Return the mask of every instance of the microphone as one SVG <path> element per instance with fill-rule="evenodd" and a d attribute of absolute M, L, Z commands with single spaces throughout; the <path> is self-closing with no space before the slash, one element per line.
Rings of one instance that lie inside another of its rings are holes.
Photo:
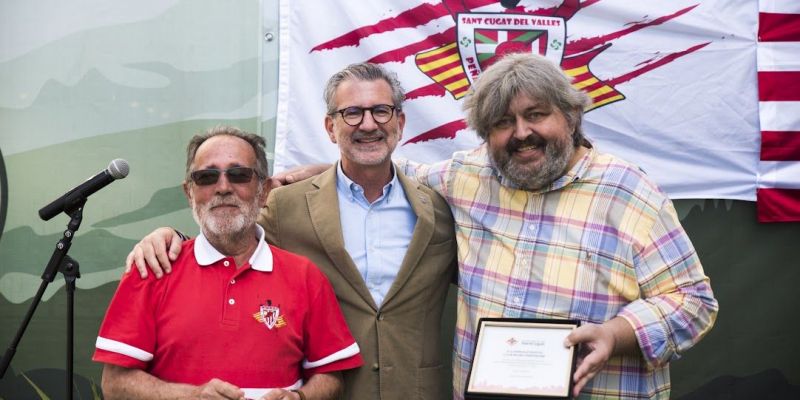
<path fill-rule="evenodd" d="M 47 221 L 62 212 L 67 211 L 72 211 L 76 205 L 83 201 L 88 197 L 117 179 L 123 179 L 129 174 L 129 166 L 127 161 L 123 159 L 116 159 L 111 161 L 107 168 L 69 191 L 60 197 L 39 210 L 39 215 L 41 219 Z"/>

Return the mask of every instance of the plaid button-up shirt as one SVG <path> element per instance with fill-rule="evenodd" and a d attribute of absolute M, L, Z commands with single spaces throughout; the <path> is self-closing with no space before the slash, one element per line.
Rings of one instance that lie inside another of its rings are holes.
<path fill-rule="evenodd" d="M 473 151 L 455 153 L 452 159 L 431 165 L 402 162 L 409 175 L 438 191 L 449 203 L 454 214 L 458 246 L 459 282 L 456 335 L 454 345 L 454 398 L 462 398 L 467 374 L 472 360 L 477 322 L 482 317 L 577 319 L 584 322 L 600 324 L 617 316 L 624 318 L 633 327 L 642 356 L 616 356 L 582 389 L 581 398 L 668 398 L 670 389 L 668 362 L 696 343 L 713 326 L 718 306 L 693 246 L 681 225 L 671 201 L 640 169 L 615 157 L 590 149 L 570 171 L 543 190 L 536 192 L 523 190 L 501 176 L 491 164 L 485 145 Z"/>

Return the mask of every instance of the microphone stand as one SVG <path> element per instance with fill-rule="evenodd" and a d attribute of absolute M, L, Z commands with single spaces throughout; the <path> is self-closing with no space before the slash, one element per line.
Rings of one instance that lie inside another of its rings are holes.
<path fill-rule="evenodd" d="M 67 300 L 67 333 L 66 356 L 66 369 L 67 373 L 66 386 L 67 400 L 73 400 L 73 370 L 74 296 L 76 285 L 76 279 L 80 278 L 79 263 L 67 255 L 72 240 L 82 221 L 82 213 L 86 198 L 75 200 L 69 209 L 65 211 L 71 218 L 61 239 L 57 244 L 41 278 L 42 282 L 12 342 L 0 362 L 0 379 L 4 376 L 16 351 L 18 345 L 49 283 L 53 282 L 58 272 L 63 274 L 66 282 Z"/>

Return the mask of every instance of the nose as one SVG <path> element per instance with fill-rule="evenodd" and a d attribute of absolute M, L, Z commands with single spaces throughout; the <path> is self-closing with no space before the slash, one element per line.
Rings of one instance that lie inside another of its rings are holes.
<path fill-rule="evenodd" d="M 215 186 L 215 193 L 220 194 L 228 194 L 232 192 L 232 186 L 228 178 L 226 173 L 221 173 L 219 178 Z"/>
<path fill-rule="evenodd" d="M 528 125 L 525 120 L 526 119 L 516 116 L 514 126 L 513 137 L 520 140 L 524 139 L 529 136 L 532 130 Z"/>
<path fill-rule="evenodd" d="M 367 131 L 373 131 L 379 128 L 378 124 L 374 119 L 371 110 L 365 109 L 361 124 L 359 125 L 362 130 Z"/>

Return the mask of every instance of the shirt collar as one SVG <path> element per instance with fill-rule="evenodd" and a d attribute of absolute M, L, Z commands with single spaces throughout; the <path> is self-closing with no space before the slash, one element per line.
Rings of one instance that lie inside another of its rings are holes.
<path fill-rule="evenodd" d="M 264 272 L 271 272 L 273 269 L 273 258 L 271 250 L 264 239 L 265 233 L 263 229 L 260 225 L 256 225 L 257 232 L 259 237 L 257 246 L 253 254 L 248 261 L 252 269 Z M 208 240 L 201 232 L 196 239 L 194 243 L 194 249 L 195 257 L 199 265 L 204 266 L 208 266 L 228 257 L 220 252 L 210 244 Z"/>
<path fill-rule="evenodd" d="M 351 199 L 355 197 L 360 198 L 364 196 L 362 187 L 353 181 L 344 173 L 341 165 L 341 161 L 337 161 L 337 188 L 338 192 L 347 196 Z M 399 183 L 393 163 L 391 165 L 392 180 L 383 187 L 383 194 L 382 198 L 388 197 L 393 187 Z"/>
<path fill-rule="evenodd" d="M 553 182 L 548 189 L 552 191 L 560 189 L 568 185 L 581 179 L 586 173 L 592 161 L 595 157 L 595 151 L 594 147 L 589 146 L 585 154 L 581 156 L 576 164 L 565 174 Z"/>

